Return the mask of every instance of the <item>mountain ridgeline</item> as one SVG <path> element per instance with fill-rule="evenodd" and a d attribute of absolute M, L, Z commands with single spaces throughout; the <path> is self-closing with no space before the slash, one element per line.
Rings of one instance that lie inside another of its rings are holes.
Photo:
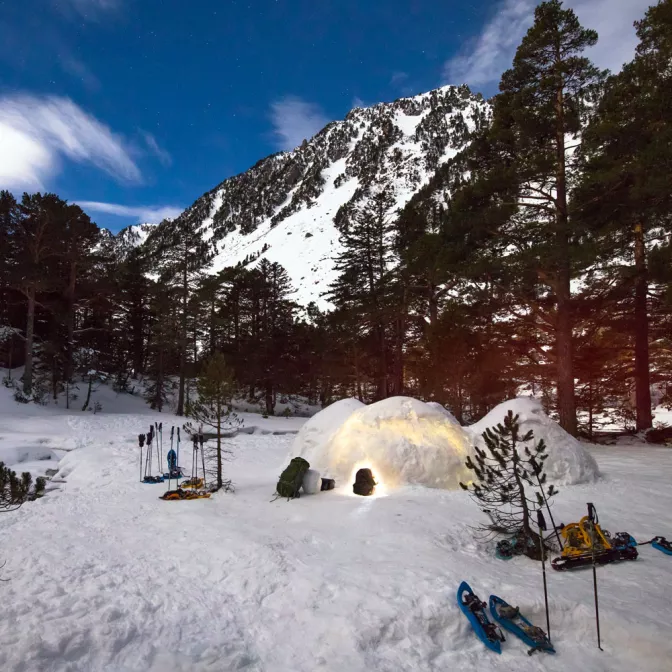
<path fill-rule="evenodd" d="M 295 300 L 304 306 L 313 300 L 323 307 L 329 306 L 323 297 L 334 278 L 334 259 L 340 250 L 339 236 L 355 210 L 365 208 L 374 194 L 384 190 L 395 200 L 390 211 L 397 214 L 421 188 L 428 184 L 438 169 L 468 145 L 474 132 L 484 127 L 489 118 L 489 104 L 479 95 L 473 95 L 467 87 L 446 86 L 427 93 L 365 108 L 355 108 L 341 121 L 334 121 L 294 150 L 268 156 L 245 172 L 227 179 L 197 200 L 175 220 L 162 222 L 149 236 L 148 245 L 157 245 L 176 228 L 188 228 L 210 243 L 210 256 L 215 270 L 265 257 L 284 266 L 296 291 Z"/>

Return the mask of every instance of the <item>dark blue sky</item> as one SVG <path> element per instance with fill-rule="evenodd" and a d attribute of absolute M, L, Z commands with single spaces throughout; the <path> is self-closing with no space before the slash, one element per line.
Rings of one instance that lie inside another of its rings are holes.
<path fill-rule="evenodd" d="M 0 186 L 18 192 L 40 188 L 55 191 L 66 199 L 111 204 L 107 209 L 134 208 L 124 218 L 87 207 L 97 223 L 115 228 L 152 216 L 148 207 L 186 206 L 226 177 L 243 170 L 270 153 L 292 145 L 319 129 L 328 120 L 341 118 L 356 104 L 370 104 L 428 90 L 464 74 L 476 90 L 493 93 L 497 82 L 479 69 L 492 53 L 478 55 L 478 48 L 490 49 L 486 30 L 506 11 L 519 13 L 508 20 L 526 23 L 532 1 L 388 0 L 377 2 L 341 0 L 0 0 Z M 498 58 L 512 46 L 506 43 L 495 45 Z M 515 6 L 526 5 L 522 15 Z"/>

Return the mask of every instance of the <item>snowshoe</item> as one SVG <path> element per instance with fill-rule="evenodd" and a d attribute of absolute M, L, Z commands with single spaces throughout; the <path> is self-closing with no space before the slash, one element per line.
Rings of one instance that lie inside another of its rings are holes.
<path fill-rule="evenodd" d="M 657 536 L 651 543 L 652 547 L 668 555 L 672 555 L 672 542 L 668 541 L 665 537 Z"/>
<path fill-rule="evenodd" d="M 490 612 L 495 621 L 502 627 L 518 637 L 526 644 L 530 647 L 528 654 L 530 655 L 536 651 L 545 651 L 549 653 L 555 653 L 555 650 L 550 641 L 546 633 L 540 628 L 534 625 L 520 613 L 519 607 L 513 607 L 497 596 L 491 595 L 489 599 L 489 604 Z"/>
<path fill-rule="evenodd" d="M 500 629 L 493 623 L 489 620 L 485 609 L 486 603 L 481 601 L 473 592 L 468 583 L 463 581 L 460 585 L 457 591 L 457 602 L 460 609 L 465 614 L 477 636 L 484 643 L 486 647 L 497 653 L 501 653 L 501 644 L 505 639 Z"/>
<path fill-rule="evenodd" d="M 498 559 L 509 560 L 513 558 L 514 552 L 514 548 L 510 540 L 502 540 L 497 542 L 495 555 Z"/>
<path fill-rule="evenodd" d="M 165 481 L 164 480 L 163 476 L 145 476 L 142 482 L 146 484 L 155 484 L 162 483 Z"/>

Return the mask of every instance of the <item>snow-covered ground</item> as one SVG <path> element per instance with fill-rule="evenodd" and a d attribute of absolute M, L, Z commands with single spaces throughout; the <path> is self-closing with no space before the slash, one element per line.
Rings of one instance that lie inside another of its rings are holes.
<path fill-rule="evenodd" d="M 137 435 L 158 419 L 166 426 L 179 419 L 146 411 L 96 415 L 0 403 L 0 452 L 44 445 L 61 457 L 56 490 L 15 512 L 0 515 L 0 558 L 6 560 L 1 583 L 0 670 L 11 672 L 55 671 L 156 672 L 247 670 L 253 672 L 511 670 L 662 672 L 671 668 L 672 558 L 645 545 L 637 561 L 599 568 L 600 610 L 604 652 L 596 649 L 591 571 L 560 574 L 549 570 L 552 636 L 558 655 L 527 657 L 524 643 L 509 637 L 500 657 L 488 651 L 474 635 L 454 600 L 459 581 L 466 579 L 484 600 L 495 591 L 544 627 L 541 565 L 521 557 L 505 562 L 494 558 L 492 543 L 477 543 L 470 528 L 481 519 L 476 506 L 464 492 L 405 486 L 373 498 L 355 497 L 346 483 L 333 491 L 290 501 L 271 501 L 279 473 L 285 465 L 294 435 L 254 434 L 231 439 L 236 458 L 225 466 L 237 492 L 191 502 L 162 502 L 163 486 L 140 484 Z M 591 447 L 603 477 L 595 483 L 562 487 L 555 506 L 556 521 L 570 522 L 584 515 L 586 501 L 595 502 L 603 525 L 612 532 L 627 530 L 643 541 L 658 533 L 672 538 L 671 450 L 664 448 Z M 304 420 L 250 417 L 264 431 L 296 431 Z M 183 444 L 181 464 L 190 465 L 188 445 Z"/>

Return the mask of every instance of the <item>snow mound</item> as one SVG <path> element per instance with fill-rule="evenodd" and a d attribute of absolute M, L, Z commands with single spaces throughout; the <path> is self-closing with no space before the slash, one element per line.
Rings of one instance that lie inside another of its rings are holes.
<path fill-rule="evenodd" d="M 346 398 L 335 402 L 322 410 L 309 419 L 301 428 L 293 444 L 292 456 L 302 456 L 325 444 L 333 434 L 353 412 L 365 406 L 363 403 L 354 398 Z"/>
<path fill-rule="evenodd" d="M 479 448 L 486 446 L 481 434 L 488 428 L 501 423 L 509 410 L 518 415 L 522 433 L 533 430 L 535 442 L 542 439 L 546 442 L 548 457 L 544 465 L 549 480 L 559 484 L 569 485 L 593 481 L 599 476 L 599 470 L 593 457 L 584 446 L 544 413 L 540 401 L 527 397 L 520 397 L 497 406 L 478 422 L 467 428 L 474 436 L 474 441 Z"/>
<path fill-rule="evenodd" d="M 451 412 L 438 402 L 431 401 L 426 403 L 426 405 L 439 411 L 445 415 L 452 423 L 456 425 L 461 426 L 459 422 Z"/>
<path fill-rule="evenodd" d="M 298 436 L 292 454 L 306 458 L 326 478 L 334 478 L 339 486 L 353 484 L 356 470 L 366 467 L 371 469 L 378 483 L 377 494 L 381 494 L 385 488 L 409 484 L 417 484 L 431 487 L 455 489 L 460 481 L 468 477 L 464 462 L 471 449 L 471 437 L 442 411 L 419 400 L 406 397 L 392 397 L 368 406 L 361 406 L 348 413 L 340 426 L 325 440 L 320 440 L 311 432 L 308 443 L 305 437 Z M 331 429 L 331 417 L 323 422 L 319 413 L 312 420 Z M 352 408 L 350 403 L 344 410 Z"/>

